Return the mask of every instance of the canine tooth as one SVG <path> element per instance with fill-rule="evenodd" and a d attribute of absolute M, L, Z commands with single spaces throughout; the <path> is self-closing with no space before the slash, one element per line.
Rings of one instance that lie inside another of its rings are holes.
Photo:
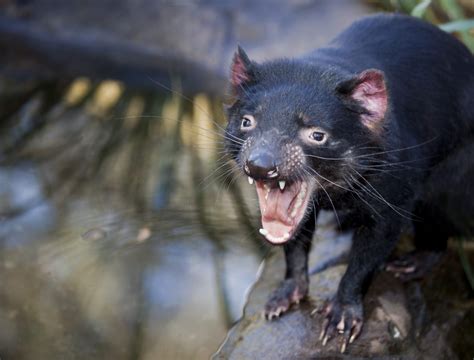
<path fill-rule="evenodd" d="M 285 181 L 279 181 L 279 188 L 283 191 L 285 187 L 286 183 Z"/>
<path fill-rule="evenodd" d="M 290 236 L 291 235 L 287 232 L 288 233 L 285 233 L 283 237 L 284 239 L 288 239 Z"/>
<path fill-rule="evenodd" d="M 254 183 L 254 179 L 249 176 L 248 179 L 249 184 L 252 185 Z"/>
<path fill-rule="evenodd" d="M 263 228 L 261 228 L 260 230 L 259 228 L 259 233 L 263 235 L 263 236 L 267 236 L 268 234 L 268 230 L 267 230 Z"/>

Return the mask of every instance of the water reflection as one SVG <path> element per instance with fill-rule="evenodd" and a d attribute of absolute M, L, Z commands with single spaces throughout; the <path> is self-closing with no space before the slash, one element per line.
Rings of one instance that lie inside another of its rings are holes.
<path fill-rule="evenodd" d="M 202 95 L 189 100 L 177 94 L 180 90 L 153 93 L 133 90 L 113 81 L 95 83 L 88 79 L 77 79 L 71 83 L 38 84 L 16 88 L 15 103 L 0 117 L 0 237 L 2 249 L 0 256 L 0 352 L 1 358 L 36 358 L 195 359 L 208 358 L 222 341 L 229 326 L 240 316 L 245 290 L 252 282 L 265 247 L 255 236 L 250 209 L 256 209 L 254 195 L 233 173 L 222 152 L 222 138 L 217 134 L 223 123 L 219 102 Z M 1 103 L 10 95 L 6 88 L 0 90 Z"/>

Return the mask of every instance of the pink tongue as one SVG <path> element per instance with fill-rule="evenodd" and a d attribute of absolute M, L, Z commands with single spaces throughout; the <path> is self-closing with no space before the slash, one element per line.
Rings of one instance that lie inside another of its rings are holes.
<path fill-rule="evenodd" d="M 278 188 L 271 188 L 268 194 L 262 182 L 257 182 L 257 191 L 262 218 L 262 222 L 263 228 L 269 232 L 274 237 L 282 237 L 286 234 L 291 232 L 294 226 L 294 220 L 289 218 L 289 208 L 293 199 L 294 199 L 300 188 L 295 184 L 286 187 L 284 191 L 282 191 Z"/>

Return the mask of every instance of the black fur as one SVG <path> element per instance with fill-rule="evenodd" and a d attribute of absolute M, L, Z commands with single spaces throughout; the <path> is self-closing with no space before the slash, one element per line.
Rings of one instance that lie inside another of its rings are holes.
<path fill-rule="evenodd" d="M 417 245 L 425 249 L 440 250 L 444 248 L 448 236 L 472 231 L 474 215 L 474 146 L 474 58 L 465 46 L 453 37 L 427 23 L 403 15 L 376 15 L 360 20 L 352 25 L 327 46 L 299 59 L 281 59 L 259 64 L 250 61 L 240 47 L 234 60 L 233 89 L 237 101 L 228 109 L 227 148 L 242 169 L 249 157 L 264 148 L 274 156 L 274 162 L 283 165 L 279 177 L 287 181 L 313 177 L 321 184 L 314 196 L 315 209 L 309 209 L 300 231 L 284 246 L 287 262 L 286 279 L 307 279 L 307 255 L 309 245 L 296 245 L 309 240 L 305 233 L 314 229 L 314 213 L 322 209 L 347 211 L 350 222 L 354 227 L 354 237 L 347 270 L 340 283 L 337 294 L 325 311 L 328 336 L 332 336 L 340 320 L 344 317 L 344 336 L 358 335 L 362 320 L 362 302 L 363 290 L 373 273 L 386 261 L 399 237 L 402 226 L 408 223 L 414 224 Z M 360 74 L 371 68 L 382 76 L 389 104 L 381 119 L 375 119 L 373 127 L 368 127 L 361 119 L 372 114 L 362 103 L 351 97 L 351 92 L 360 80 Z M 312 146 L 301 142 L 300 130 L 316 125 L 328 132 L 329 138 L 323 146 Z M 286 153 L 282 150 L 287 143 L 298 144 L 305 153 L 304 164 L 297 169 L 284 166 Z M 256 129 L 243 133 L 240 128 L 242 116 L 252 114 L 257 121 Z"/>

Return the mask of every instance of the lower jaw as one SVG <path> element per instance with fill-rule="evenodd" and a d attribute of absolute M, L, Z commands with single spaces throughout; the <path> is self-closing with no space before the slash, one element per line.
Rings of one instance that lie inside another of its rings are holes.
<path fill-rule="evenodd" d="M 264 236 L 266 240 L 272 244 L 276 245 L 280 245 L 286 243 L 292 236 L 294 232 L 292 229 L 291 232 L 286 232 L 283 236 L 279 237 L 274 236 L 269 233 L 265 228 L 261 228 L 259 232 Z"/>
<path fill-rule="evenodd" d="M 308 210 L 310 199 L 314 190 L 314 184 L 307 182 L 303 182 L 297 196 L 293 200 L 288 213 L 289 224 L 280 223 L 278 226 L 285 229 L 280 229 L 278 236 L 270 232 L 266 227 L 270 227 L 270 221 L 266 221 L 262 215 L 262 227 L 259 232 L 264 236 L 267 241 L 273 245 L 282 245 L 286 243 L 291 239 L 292 239 L 297 232 Z"/>

